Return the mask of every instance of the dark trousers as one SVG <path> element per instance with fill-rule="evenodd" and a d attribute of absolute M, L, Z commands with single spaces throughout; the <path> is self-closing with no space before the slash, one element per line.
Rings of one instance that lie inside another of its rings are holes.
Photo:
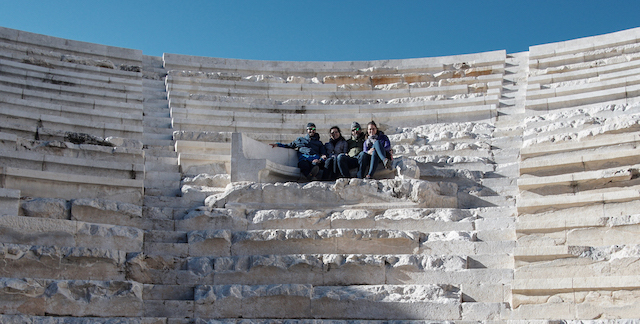
<path fill-rule="evenodd" d="M 350 169 L 358 167 L 359 163 L 358 162 L 358 158 L 351 157 L 346 154 L 343 153 L 337 156 L 337 163 L 339 171 L 341 177 L 347 178 L 351 177 L 350 173 Z"/>

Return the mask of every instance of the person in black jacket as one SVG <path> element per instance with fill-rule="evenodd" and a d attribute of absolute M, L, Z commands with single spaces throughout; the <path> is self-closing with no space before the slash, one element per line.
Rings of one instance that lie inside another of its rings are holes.
<path fill-rule="evenodd" d="M 315 178 L 327 157 L 325 147 L 319 138 L 319 135 L 316 130 L 316 125 L 313 123 L 308 123 L 306 128 L 307 134 L 306 136 L 300 137 L 288 144 L 276 143 L 268 144 L 274 147 L 281 147 L 293 149 L 297 151 L 298 161 L 298 166 L 300 169 L 302 174 L 309 180 Z"/>

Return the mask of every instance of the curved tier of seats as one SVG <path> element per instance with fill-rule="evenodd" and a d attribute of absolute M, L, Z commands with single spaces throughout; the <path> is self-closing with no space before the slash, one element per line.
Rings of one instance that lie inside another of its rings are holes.
<path fill-rule="evenodd" d="M 565 42 L 531 47 L 529 61 L 529 81 L 526 104 L 527 114 L 524 125 L 520 167 L 517 232 L 518 242 L 514 257 L 515 265 L 512 306 L 518 318 L 591 318 L 595 316 L 624 318 L 637 316 L 628 307 L 637 307 L 637 301 L 629 296 L 637 293 L 636 273 L 620 265 L 637 260 L 638 256 L 634 251 L 640 241 L 632 234 L 637 226 L 636 213 L 639 183 L 638 179 L 637 124 L 640 95 L 637 78 L 640 53 L 639 28 L 612 34 Z M 620 302 L 609 303 L 611 296 L 616 296 Z"/>
<path fill-rule="evenodd" d="M 638 318 L 637 271 L 631 266 L 640 258 L 637 240 L 640 162 L 637 152 L 640 113 L 638 29 L 572 41 L 531 47 L 530 52 L 507 54 L 503 51 L 419 59 L 358 62 L 281 62 L 226 59 L 166 54 L 161 58 L 142 55 L 139 51 L 73 41 L 0 28 L 0 299 L 0 322 L 17 323 L 282 323 L 413 323 L 421 321 L 521 323 L 602 318 Z M 306 122 L 315 122 L 324 142 L 330 126 L 339 125 L 346 132 L 354 119 L 363 125 L 374 119 L 392 140 L 395 178 L 376 180 L 345 179 L 299 183 L 294 151 L 269 148 L 265 143 L 290 142 L 300 135 Z M 254 177 L 237 180 L 238 169 Z M 238 146 L 238 137 L 254 144 Z"/>

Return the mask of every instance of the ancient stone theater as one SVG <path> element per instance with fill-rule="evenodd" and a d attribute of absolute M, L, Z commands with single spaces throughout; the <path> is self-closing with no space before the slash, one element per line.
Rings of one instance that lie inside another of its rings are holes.
<path fill-rule="evenodd" d="M 241 60 L 165 53 L 162 57 L 144 55 L 141 50 L 113 47 L 0 28 L 0 323 L 285 324 L 640 323 L 640 32 L 640 28 L 531 47 L 526 52 L 508 53 L 504 50 L 452 56 L 377 61 L 305 62 Z M 306 123 L 315 123 L 322 142 L 329 142 L 329 129 L 337 124 L 348 137 L 354 120 L 365 127 L 372 119 L 389 138 L 394 156 L 387 168 L 379 166 L 371 180 L 346 177 L 331 181 L 301 176 L 295 150 L 268 145 L 276 142 L 289 143 L 306 134 Z"/>

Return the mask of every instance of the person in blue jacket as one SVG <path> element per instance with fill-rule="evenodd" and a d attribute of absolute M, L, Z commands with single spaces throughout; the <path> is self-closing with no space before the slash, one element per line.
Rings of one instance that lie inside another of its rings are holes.
<path fill-rule="evenodd" d="M 315 178 L 319 171 L 324 165 L 326 158 L 326 150 L 324 144 L 320 141 L 320 137 L 316 130 L 316 125 L 313 123 L 308 123 L 306 129 L 308 135 L 300 137 L 288 144 L 276 143 L 268 144 L 272 147 L 281 147 L 293 149 L 297 151 L 298 161 L 298 166 L 300 169 L 302 174 L 309 180 Z"/>
<path fill-rule="evenodd" d="M 391 144 L 389 138 L 381 131 L 379 131 L 375 122 L 372 121 L 367 124 L 367 132 L 368 136 L 363 145 L 363 151 L 358 155 L 359 167 L 357 175 L 358 178 L 363 178 L 370 179 L 373 175 L 379 162 L 383 162 L 385 168 L 389 169 L 391 166 Z"/>

